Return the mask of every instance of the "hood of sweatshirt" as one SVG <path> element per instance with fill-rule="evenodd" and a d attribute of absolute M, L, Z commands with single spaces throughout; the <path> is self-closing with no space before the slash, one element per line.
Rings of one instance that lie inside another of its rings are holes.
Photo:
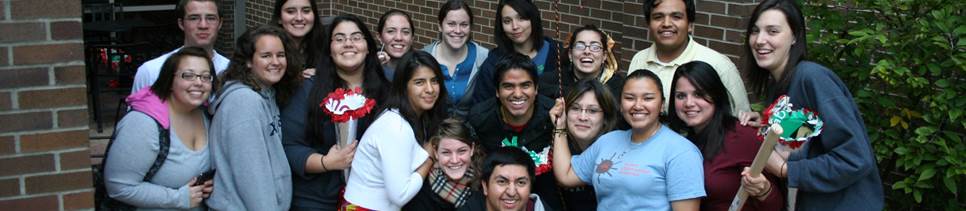
<path fill-rule="evenodd" d="M 219 90 L 215 99 L 209 106 L 209 114 L 214 115 L 219 107 L 223 104 L 226 95 L 227 96 L 233 92 L 244 89 L 252 89 L 252 88 L 237 80 L 233 80 L 231 81 L 227 81 L 221 89 Z M 264 88 L 259 91 L 255 91 L 264 99 L 271 99 L 274 95 L 274 89 L 267 87 L 269 88 Z"/>
<path fill-rule="evenodd" d="M 166 102 L 162 101 L 160 97 L 153 93 L 150 88 L 144 88 L 133 94 L 129 95 L 126 99 L 127 104 L 130 105 L 131 109 L 144 113 L 157 121 L 163 128 L 168 129 L 170 128 L 169 114 L 169 110 Z"/>

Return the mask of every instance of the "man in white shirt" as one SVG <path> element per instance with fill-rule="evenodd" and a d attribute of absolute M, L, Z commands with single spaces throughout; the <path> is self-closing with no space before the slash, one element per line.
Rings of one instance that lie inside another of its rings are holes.
<path fill-rule="evenodd" d="M 692 61 L 702 61 L 711 65 L 716 71 L 727 89 L 732 102 L 732 114 L 737 116 L 741 111 L 751 111 L 745 87 L 740 73 L 729 58 L 705 46 L 698 44 L 688 35 L 693 29 L 693 22 L 695 18 L 695 4 L 693 0 L 646 0 L 643 5 L 645 17 L 648 21 L 648 29 L 650 37 L 655 41 L 653 45 L 635 54 L 629 66 L 628 73 L 641 69 L 647 69 L 658 75 L 662 82 L 665 99 L 669 98 L 672 85 L 670 84 L 677 67 Z M 668 106 L 665 100 L 664 111 Z"/>
<path fill-rule="evenodd" d="M 219 1 L 215 0 L 181 0 L 178 4 L 176 10 L 178 17 L 177 21 L 178 25 L 184 32 L 184 46 L 197 46 L 206 49 L 212 57 L 213 62 L 218 75 L 228 67 L 229 59 L 217 53 L 213 48 L 221 25 Z M 179 51 L 181 47 L 144 63 L 138 68 L 134 80 L 131 93 L 135 93 L 141 89 L 150 86 L 157 80 L 161 67 L 167 58 L 175 52 Z"/>

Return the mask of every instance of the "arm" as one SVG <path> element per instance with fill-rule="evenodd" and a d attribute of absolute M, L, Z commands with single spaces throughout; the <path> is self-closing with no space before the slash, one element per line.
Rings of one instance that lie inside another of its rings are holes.
<path fill-rule="evenodd" d="M 131 93 L 137 93 L 140 89 L 144 88 L 153 84 L 153 81 L 150 80 L 150 71 L 146 64 L 143 64 L 138 67 L 134 77 Z"/>
<path fill-rule="evenodd" d="M 671 206 L 673 211 L 695 211 L 699 210 L 700 206 L 700 199 L 696 198 L 691 199 L 681 200 L 671 202 Z"/>
<path fill-rule="evenodd" d="M 571 158 L 572 154 L 569 150 L 566 130 L 565 105 L 563 98 L 558 98 L 553 108 L 549 111 L 550 113 L 551 122 L 555 127 L 552 137 L 553 139 L 552 158 L 554 162 L 552 164 L 553 172 L 559 184 L 566 187 L 573 187 L 585 185 L 577 176 L 572 167 Z"/>
<path fill-rule="evenodd" d="M 159 135 L 156 124 L 151 118 L 141 112 L 131 112 L 122 119 L 117 128 L 118 131 L 104 164 L 104 176 L 106 180 L 106 187 L 110 197 L 138 207 L 149 207 L 186 209 L 190 208 L 189 186 L 187 184 L 177 188 L 172 188 L 148 182 L 142 181 L 145 175 L 156 159 L 160 147 L 158 139 Z"/>
<path fill-rule="evenodd" d="M 417 162 L 425 166 L 425 162 L 429 155 L 418 145 L 410 128 L 405 121 L 401 117 L 397 117 L 399 122 L 396 123 L 397 127 L 389 128 L 370 128 L 369 131 L 380 131 L 372 138 L 391 140 L 395 138 L 398 142 L 380 141 L 374 141 L 381 159 L 380 164 L 388 199 L 394 204 L 401 205 L 405 204 L 414 197 L 421 187 L 424 179 L 420 173 L 413 170 L 413 163 Z M 381 118 L 390 117 L 391 113 L 386 113 Z"/>
<path fill-rule="evenodd" d="M 493 83 L 494 79 L 495 70 L 494 64 L 497 56 L 491 51 L 491 53 L 480 67 L 479 72 L 475 75 L 475 79 L 473 79 L 471 84 L 472 88 L 467 90 L 472 90 L 472 93 L 468 93 L 472 96 L 468 105 L 474 105 L 495 97 L 496 89 Z"/>
<path fill-rule="evenodd" d="M 856 107 L 843 84 L 829 71 L 820 71 L 814 69 L 803 73 L 805 78 L 803 84 L 807 91 L 801 100 L 806 101 L 802 105 L 808 108 L 814 108 L 824 122 L 824 127 L 820 139 L 812 140 L 808 147 L 819 147 L 819 151 L 811 148 L 810 152 L 825 152 L 808 158 L 805 152 L 797 152 L 790 155 L 786 168 L 789 187 L 796 187 L 803 191 L 814 192 L 835 192 L 848 187 L 860 180 L 865 178 L 876 169 L 875 158 L 861 118 Z M 799 69 L 800 72 L 807 69 Z"/>
<path fill-rule="evenodd" d="M 703 159 L 697 147 L 690 143 L 683 143 L 688 141 L 682 138 L 682 144 L 672 147 L 668 147 L 668 150 L 673 150 L 668 153 L 670 157 L 666 157 L 665 177 L 667 198 L 673 207 L 690 208 L 692 203 L 694 203 L 694 210 L 696 210 L 701 198 L 706 196 L 704 182 Z"/>
<path fill-rule="evenodd" d="M 307 124 L 307 118 L 318 118 L 316 117 L 308 117 L 308 110 L 311 108 L 308 102 L 308 96 L 311 91 L 314 79 L 308 79 L 303 82 L 301 86 L 292 97 L 289 104 L 281 110 L 282 128 L 282 142 L 289 164 L 292 169 L 294 175 L 304 178 L 310 178 L 316 176 L 315 174 L 336 170 L 345 169 L 351 161 L 355 148 L 355 144 L 345 149 L 339 147 L 335 144 L 324 154 L 311 146 L 310 141 L 322 141 L 320 140 L 306 140 Z M 323 166 L 323 160 L 326 162 Z"/>
<path fill-rule="evenodd" d="M 281 210 L 276 200 L 277 187 L 273 186 L 275 177 L 273 173 L 279 166 L 272 166 L 269 158 L 267 141 L 262 139 L 266 136 L 264 127 L 269 123 L 260 121 L 255 116 L 267 111 L 261 109 L 260 97 L 252 91 L 250 96 L 240 96 L 237 91 L 233 96 L 227 96 L 235 99 L 225 99 L 236 102 L 226 102 L 219 113 L 226 114 L 251 114 L 249 115 L 224 115 L 224 121 L 231 125 L 226 127 L 222 141 L 226 142 L 224 155 L 230 167 L 228 172 L 222 172 L 219 168 L 219 173 L 226 173 L 231 175 L 235 184 L 228 184 L 234 186 L 241 201 L 234 202 L 249 210 Z"/>

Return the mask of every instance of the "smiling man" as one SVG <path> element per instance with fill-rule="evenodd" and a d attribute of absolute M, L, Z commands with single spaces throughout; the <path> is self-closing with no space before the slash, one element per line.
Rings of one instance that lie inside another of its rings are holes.
<path fill-rule="evenodd" d="M 152 85 L 158 77 L 162 65 L 169 56 L 178 51 L 185 46 L 191 46 L 200 47 L 206 50 L 212 58 L 215 67 L 215 71 L 219 74 L 227 68 L 229 62 L 228 58 L 224 57 L 213 50 L 221 24 L 220 8 L 219 1 L 213 0 L 180 0 L 176 8 L 176 12 L 178 16 L 177 23 L 184 33 L 184 42 L 183 46 L 144 63 L 137 69 L 131 93 L 135 93 L 139 90 Z"/>
<path fill-rule="evenodd" d="M 518 53 L 513 53 L 495 65 L 494 83 L 496 88 L 496 97 L 473 106 L 468 113 L 468 120 L 475 130 L 481 144 L 488 153 L 496 150 L 501 147 L 512 147 L 522 149 L 528 153 L 537 167 L 536 176 L 534 183 L 534 192 L 544 198 L 552 208 L 557 209 L 562 206 L 558 189 L 553 175 L 550 171 L 549 153 L 551 145 L 551 128 L 549 124 L 549 110 L 554 104 L 553 100 L 537 94 L 538 87 L 536 82 L 537 76 L 536 69 L 529 57 Z"/>
<path fill-rule="evenodd" d="M 537 194 L 531 194 L 531 190 L 535 177 L 536 167 L 530 162 L 531 158 L 527 153 L 516 148 L 502 147 L 489 154 L 483 164 L 482 169 L 481 181 L 483 194 L 474 194 L 468 199 L 467 204 L 457 210 L 474 211 L 480 210 L 495 211 L 538 211 L 551 210 Z"/>
<path fill-rule="evenodd" d="M 643 5 L 644 14 L 648 24 L 649 37 L 654 41 L 653 45 L 635 54 L 629 66 L 628 75 L 636 70 L 647 69 L 656 73 L 661 80 L 664 88 L 665 99 L 669 99 L 670 87 L 671 80 L 678 66 L 693 61 L 702 61 L 711 65 L 716 71 L 727 89 L 732 102 L 732 115 L 738 115 L 742 111 L 750 111 L 749 103 L 746 90 L 740 74 L 736 67 L 728 57 L 696 42 L 689 34 L 693 29 L 693 23 L 695 19 L 695 4 L 693 0 L 646 0 Z M 663 108 L 667 108 L 666 100 Z"/>

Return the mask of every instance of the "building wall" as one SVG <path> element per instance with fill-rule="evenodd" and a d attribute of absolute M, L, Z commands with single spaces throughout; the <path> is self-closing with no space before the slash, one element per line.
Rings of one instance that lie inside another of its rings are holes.
<path fill-rule="evenodd" d="M 618 43 L 619 51 L 615 52 L 622 61 L 621 67 L 626 68 L 634 53 L 650 46 L 651 42 L 642 11 L 643 0 L 535 0 L 536 4 L 541 11 L 545 35 L 560 40 L 565 39 L 572 30 L 586 24 L 594 24 L 612 36 Z M 694 37 L 696 41 L 727 55 L 741 67 L 743 35 L 748 16 L 760 0 L 697 0 L 696 5 L 697 12 L 694 24 Z M 439 6 L 446 0 L 406 1 L 401 0 L 371 1 L 343 0 L 317 0 L 321 16 L 344 14 L 353 14 L 362 18 L 374 33 L 379 16 L 384 12 L 392 8 L 400 9 L 409 12 L 413 17 L 416 29 L 415 47 L 420 48 L 437 37 L 438 28 L 436 16 Z M 495 12 L 498 1 L 482 0 L 468 1 L 475 14 L 473 33 L 474 39 L 488 47 L 494 47 L 493 32 Z M 249 26 L 266 22 L 270 19 L 272 6 L 270 1 L 256 0 L 248 2 L 246 19 Z M 559 22 L 560 34 L 558 39 L 556 27 Z M 558 2 L 557 9 L 551 8 L 554 1 Z"/>
<path fill-rule="evenodd" d="M 93 207 L 93 193 L 88 145 L 88 120 L 81 18 L 81 0 L 49 0 L 45 1 L 3 0 L 0 4 L 0 68 L 0 209 L 19 210 L 63 210 L 88 209 Z"/>

